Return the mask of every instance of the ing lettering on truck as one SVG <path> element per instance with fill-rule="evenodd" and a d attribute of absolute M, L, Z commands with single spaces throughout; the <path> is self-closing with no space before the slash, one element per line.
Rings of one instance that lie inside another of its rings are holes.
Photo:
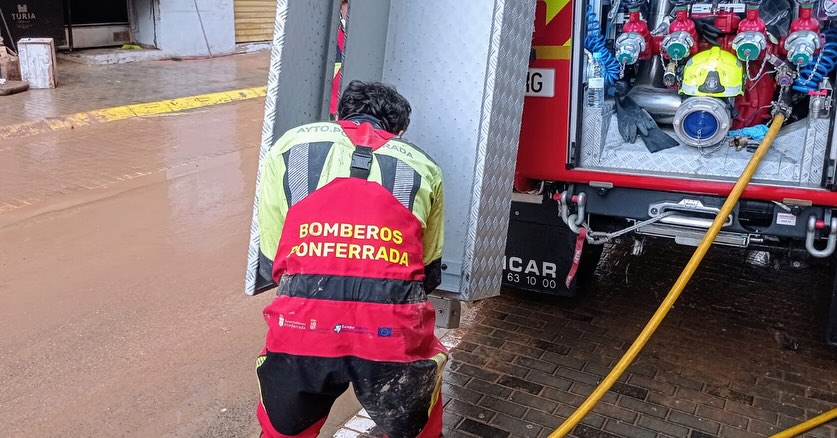
<path fill-rule="evenodd" d="M 530 97 L 538 97 L 551 98 L 555 96 L 555 73 L 554 69 L 540 68 L 529 68 L 527 75 L 525 96 Z"/>

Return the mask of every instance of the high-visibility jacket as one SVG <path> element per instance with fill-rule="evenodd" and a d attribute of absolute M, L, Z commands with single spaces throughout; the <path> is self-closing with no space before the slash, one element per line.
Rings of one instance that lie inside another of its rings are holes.
<path fill-rule="evenodd" d="M 441 263 L 444 229 L 442 178 L 439 166 L 421 149 L 366 122 L 360 123 L 343 121 L 339 123 L 323 122 L 300 126 L 285 133 L 267 154 L 263 166 L 259 197 L 260 247 L 263 259 L 271 264 L 275 257 L 288 209 L 314 191 L 325 186 L 336 178 L 350 176 L 352 155 L 355 151 L 355 142 L 375 148 L 368 180 L 383 185 L 406 208 L 412 213 L 421 225 L 422 262 L 425 267 L 425 284 L 428 292 L 436 288 L 441 281 Z M 325 210 L 331 206 L 321 206 Z"/>

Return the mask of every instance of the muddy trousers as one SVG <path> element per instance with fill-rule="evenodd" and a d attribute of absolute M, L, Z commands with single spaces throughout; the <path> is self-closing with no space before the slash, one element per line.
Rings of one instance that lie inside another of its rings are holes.
<path fill-rule="evenodd" d="M 447 357 L 442 353 L 431 359 L 407 363 L 379 362 L 352 357 L 326 358 L 268 352 L 257 358 L 257 371 L 261 398 L 257 410 L 257 416 L 262 428 L 262 437 L 269 438 L 297 437 L 302 438 L 316 438 L 335 400 L 352 384 L 357 398 L 381 431 L 389 438 L 439 438 L 442 428 L 441 372 Z"/>

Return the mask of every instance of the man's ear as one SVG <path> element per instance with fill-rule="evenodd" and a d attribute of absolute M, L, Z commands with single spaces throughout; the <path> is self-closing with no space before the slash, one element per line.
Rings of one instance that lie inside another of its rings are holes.
<path fill-rule="evenodd" d="M 400 137 L 401 136 L 404 134 L 405 130 L 402 130 L 396 135 Z"/>

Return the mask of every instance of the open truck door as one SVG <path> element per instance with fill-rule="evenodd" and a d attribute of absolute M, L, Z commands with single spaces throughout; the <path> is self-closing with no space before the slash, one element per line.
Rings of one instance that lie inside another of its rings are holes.
<path fill-rule="evenodd" d="M 260 162 L 277 138 L 292 127 L 317 120 L 327 120 L 332 80 L 342 80 L 343 85 L 355 79 L 392 84 L 410 101 L 413 111 L 406 139 L 424 149 L 442 167 L 445 193 L 445 243 L 443 257 L 443 277 L 439 295 L 448 301 L 440 306 L 440 325 L 455 326 L 458 318 L 443 314 L 447 303 L 455 309 L 459 301 L 472 301 L 499 295 L 515 165 L 536 0 L 479 0 L 456 2 L 441 0 L 350 0 L 347 20 L 345 54 L 341 75 L 333 76 L 339 17 L 340 0 L 304 1 L 278 0 L 267 92 Z M 259 258 L 258 201 L 258 175 L 244 293 L 253 295 L 274 286 Z"/>

